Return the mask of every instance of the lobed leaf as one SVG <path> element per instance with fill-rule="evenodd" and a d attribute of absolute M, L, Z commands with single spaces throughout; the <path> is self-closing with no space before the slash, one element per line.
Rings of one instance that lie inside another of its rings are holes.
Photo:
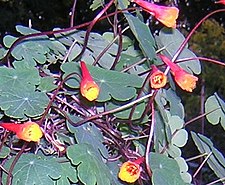
<path fill-rule="evenodd" d="M 96 153 L 96 150 L 89 144 L 77 144 L 75 145 L 69 146 L 67 150 L 67 155 L 70 160 L 74 165 L 78 165 L 77 169 L 78 171 L 78 177 L 81 182 L 85 185 L 106 185 L 117 184 L 114 180 L 109 168 L 108 167 L 102 160 L 100 157 L 100 153 Z"/>
<path fill-rule="evenodd" d="M 36 68 L 32 66 L 27 66 L 26 63 L 20 62 L 13 62 L 14 68 L 0 67 L 0 79 L 1 77 L 0 86 L 0 107 L 4 112 L 8 116 L 15 118 L 26 119 L 26 116 L 32 117 L 36 117 L 42 114 L 49 101 L 48 97 L 45 93 L 36 91 L 35 88 L 40 82 L 40 78 L 38 72 Z"/>
<path fill-rule="evenodd" d="M 18 89 L 23 88 L 24 90 L 28 87 L 26 86 L 34 86 L 39 84 L 40 82 L 40 77 L 38 71 L 35 67 L 27 66 L 26 63 L 19 61 L 17 61 L 13 63 L 14 68 L 8 68 L 4 66 L 1 66 L 0 69 L 0 79 L 1 77 L 0 84 L 0 91 L 7 91 L 13 88 L 14 89 Z"/>
<path fill-rule="evenodd" d="M 46 94 L 42 92 L 36 92 L 34 88 L 24 89 L 18 89 L 14 88 L 7 91 L 1 92 L 0 97 L 0 106 L 6 115 L 10 117 L 23 119 L 27 119 L 27 117 L 25 116 L 32 117 L 36 117 L 41 115 L 46 107 L 49 101 L 49 100 Z"/>
<path fill-rule="evenodd" d="M 57 87 L 58 86 L 53 83 L 55 79 L 53 77 L 47 76 L 48 77 L 43 77 L 40 79 L 40 83 L 38 87 L 39 90 L 43 92 L 49 92 L 57 88 Z"/>
<path fill-rule="evenodd" d="M 224 178 L 225 174 L 225 159 L 221 153 L 214 147 L 212 141 L 208 138 L 203 135 L 194 133 L 195 132 L 191 132 L 191 135 L 194 142 L 198 149 L 202 154 L 204 153 L 209 154 L 211 151 L 212 153 L 209 157 L 207 161 L 207 162 L 209 166 L 214 172 L 218 177 L 219 178 Z"/>
<path fill-rule="evenodd" d="M 206 100 L 205 105 L 205 112 L 210 114 L 207 114 L 206 116 L 207 120 L 212 124 L 215 125 L 219 123 L 220 123 L 224 130 L 225 130 L 225 103 L 215 92 L 215 94 L 211 96 Z"/>
<path fill-rule="evenodd" d="M 152 181 L 153 185 L 185 185 L 190 184 L 184 182 L 180 175 L 180 169 L 176 160 L 170 158 L 165 155 L 160 154 L 151 152 L 149 155 L 150 166 L 152 171 Z"/>
<path fill-rule="evenodd" d="M 57 179 L 60 177 L 61 173 L 61 166 L 56 161 L 54 158 L 50 158 L 43 156 L 32 154 L 23 154 L 19 159 L 16 164 L 12 172 L 13 175 L 12 184 L 19 185 L 44 185 L 48 184 L 49 185 L 54 185 L 54 183 L 53 179 Z M 8 171 L 15 157 L 14 157 L 9 160 L 8 160 L 4 166 L 4 168 Z M 5 185 L 6 183 L 6 175 L 4 172 L 3 177 L 3 181 Z"/>
<path fill-rule="evenodd" d="M 136 89 L 134 88 L 140 88 L 143 82 L 143 79 L 137 76 L 132 74 L 122 73 L 116 71 L 108 70 L 88 65 L 87 66 L 93 78 L 100 88 L 100 92 L 99 96 L 96 101 L 102 102 L 107 101 L 111 99 L 111 97 L 119 101 L 125 101 L 129 100 L 135 96 L 136 94 Z M 62 71 L 64 71 L 66 76 L 67 75 L 75 72 L 79 74 L 80 74 L 80 68 L 78 64 L 76 63 L 66 63 L 61 66 Z M 72 78 L 66 82 L 69 86 L 75 88 L 79 88 L 79 81 L 81 80 L 76 77 L 75 77 L 73 78 Z"/>
<path fill-rule="evenodd" d="M 100 130 L 93 124 L 90 122 L 87 123 L 77 127 L 72 126 L 67 120 L 67 126 L 70 132 L 73 133 L 74 133 L 76 141 L 79 144 L 90 144 L 95 147 L 96 152 L 102 151 L 100 152 L 106 157 L 108 156 L 108 152 L 106 148 L 103 144 L 104 139 L 102 134 Z M 82 120 L 80 117 L 69 115 L 69 118 L 75 123 Z"/>
<path fill-rule="evenodd" d="M 125 16 L 127 20 L 131 30 L 139 43 L 140 47 L 144 54 L 146 56 L 150 59 L 152 59 L 156 58 L 155 41 L 148 26 L 142 22 L 139 18 L 135 17 L 131 14 L 127 12 L 123 14 Z"/>
<path fill-rule="evenodd" d="M 185 38 L 182 33 L 178 30 L 176 29 L 168 28 L 164 27 L 164 28 L 160 30 L 159 35 L 155 37 L 156 41 L 157 44 L 159 48 L 164 48 L 165 46 L 165 50 L 162 51 L 170 58 L 172 58 L 173 57 L 182 43 L 185 39 Z M 200 74 L 201 72 L 201 68 L 200 61 L 197 59 L 193 59 L 185 62 L 179 63 L 178 66 L 179 64 L 182 68 L 191 73 Z M 196 58 L 196 56 L 192 51 L 188 49 L 188 45 L 187 44 L 177 59 Z"/>
<path fill-rule="evenodd" d="M 78 182 L 77 173 L 76 169 L 72 165 L 70 162 L 65 162 L 67 163 L 59 163 L 59 166 L 60 164 L 62 170 L 61 171 L 60 177 L 61 176 L 57 181 L 56 184 L 59 185 L 71 185 L 71 182 L 76 183 Z"/>

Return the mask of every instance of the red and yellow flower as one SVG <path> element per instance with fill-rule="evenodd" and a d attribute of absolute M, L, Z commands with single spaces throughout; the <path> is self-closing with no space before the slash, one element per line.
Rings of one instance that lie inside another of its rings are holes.
<path fill-rule="evenodd" d="M 169 27 L 175 28 L 176 26 L 176 20 L 178 17 L 179 13 L 179 9 L 175 7 L 170 7 L 157 5 L 143 0 L 133 0 L 133 2 L 134 2 L 140 6 L 146 11 L 152 15 L 158 20 L 166 26 Z"/>
<path fill-rule="evenodd" d="M 151 88 L 156 89 L 157 89 L 161 88 L 165 86 L 167 82 L 167 76 L 154 65 L 152 65 L 152 71 L 150 77 L 150 82 Z"/>
<path fill-rule="evenodd" d="M 92 101 L 96 99 L 97 99 L 100 90 L 99 87 L 93 79 L 89 72 L 85 63 L 86 62 L 81 61 L 80 65 L 81 67 L 82 78 L 80 84 L 80 91 L 83 97 L 84 97 L 90 101 Z"/>
<path fill-rule="evenodd" d="M 30 141 L 39 142 L 41 137 L 43 136 L 43 133 L 40 127 L 37 123 L 33 122 L 26 122 L 22 124 L 8 123 L 0 123 L 0 126 L 6 129 L 15 133 L 16 133 L 16 136 L 20 139 L 30 142 Z"/>
<path fill-rule="evenodd" d="M 159 55 L 163 62 L 170 67 L 172 75 L 173 75 L 176 82 L 182 89 L 187 91 L 191 93 L 196 86 L 196 82 L 198 81 L 198 78 L 197 77 L 193 75 L 188 73 L 183 69 L 176 64 L 174 63 L 168 58 L 164 55 Z"/>
<path fill-rule="evenodd" d="M 216 1 L 215 3 L 219 3 L 225 5 L 225 0 L 218 0 L 220 1 Z"/>
<path fill-rule="evenodd" d="M 141 172 L 141 168 L 140 164 L 144 161 L 144 158 L 142 157 L 138 158 L 137 160 L 133 161 L 128 161 L 122 164 L 122 167 L 121 165 L 120 170 L 118 176 L 121 180 L 126 182 L 131 183 L 135 182 L 140 176 Z"/>

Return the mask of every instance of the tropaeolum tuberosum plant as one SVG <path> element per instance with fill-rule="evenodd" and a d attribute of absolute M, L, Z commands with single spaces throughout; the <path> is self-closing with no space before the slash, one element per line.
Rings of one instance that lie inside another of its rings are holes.
<path fill-rule="evenodd" d="M 225 160 L 223 156 L 213 145 L 210 139 L 198 133 L 187 132 L 186 126 L 203 117 L 207 118 L 208 122 L 214 125 L 220 123 L 225 130 L 225 104 L 222 98 L 216 93 L 211 95 L 205 102 L 205 111 L 197 117 L 186 121 L 184 107 L 176 90 L 192 93 L 199 84 L 199 75 L 201 71 L 201 62 L 209 62 L 224 68 L 224 63 L 210 58 L 197 56 L 188 48 L 188 41 L 200 25 L 211 16 L 218 13 L 223 13 L 225 9 L 219 9 L 209 14 L 200 21 L 186 37 L 176 28 L 179 8 L 155 4 L 142 0 L 134 0 L 130 2 L 126 0 L 112 0 L 105 4 L 99 0 L 95 0 L 91 6 L 91 10 L 100 9 L 99 13 L 92 21 L 79 25 L 63 29 L 56 28 L 52 31 L 43 32 L 17 24 L 16 29 L 22 36 L 18 37 L 7 35 L 3 38 L 3 46 L 0 50 L 1 61 L 0 72 L 0 98 L 1 120 L 0 126 L 1 136 L 0 152 L 1 164 L 1 182 L 5 185 L 67 185 L 74 184 L 97 185 L 137 184 L 173 185 L 191 184 L 206 164 L 218 178 L 208 184 L 214 184 L 218 182 L 225 182 Z M 126 23 L 120 26 L 120 20 L 116 20 L 112 25 L 114 32 L 106 32 L 99 34 L 92 31 L 93 26 L 98 22 L 111 17 L 123 19 Z M 199 151 L 199 155 L 187 160 L 183 157 L 182 149 L 190 136 Z M 140 11 L 148 13 L 157 22 L 163 26 L 157 34 L 153 34 L 150 27 L 145 24 L 141 18 Z M 201 164 L 190 171 L 188 162 L 203 157 Z M 112 7 L 117 11 L 111 13 L 104 14 Z"/>

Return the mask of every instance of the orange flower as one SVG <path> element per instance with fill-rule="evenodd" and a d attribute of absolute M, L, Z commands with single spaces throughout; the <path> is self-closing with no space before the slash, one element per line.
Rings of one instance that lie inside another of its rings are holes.
<path fill-rule="evenodd" d="M 29 141 L 39 142 L 40 139 L 43 135 L 42 131 L 37 123 L 33 122 L 26 122 L 22 124 L 8 123 L 1 123 L 0 126 L 10 131 L 15 132 L 18 138 L 26 141 L 31 142 Z"/>
<path fill-rule="evenodd" d="M 90 101 L 92 101 L 96 99 L 97 99 L 97 98 L 99 94 L 100 89 L 99 88 L 95 81 L 94 82 L 86 66 L 85 62 L 81 61 L 80 65 L 81 65 L 82 78 L 80 84 L 80 89 L 82 96 L 83 96 Z"/>
<path fill-rule="evenodd" d="M 163 62 L 170 67 L 172 73 L 177 84 L 184 90 L 189 91 L 187 92 L 192 92 L 195 87 L 196 87 L 196 83 L 198 80 L 198 78 L 194 76 L 193 75 L 188 73 L 183 69 L 176 64 L 174 63 L 168 58 L 164 55 L 159 55 Z"/>
<path fill-rule="evenodd" d="M 141 171 L 141 167 L 140 165 L 144 160 L 144 158 L 142 157 L 138 158 L 137 160 L 133 161 L 128 161 L 122 164 L 122 167 L 121 165 L 120 170 L 118 176 L 121 180 L 126 182 L 131 183 L 135 182 L 140 176 Z"/>
<path fill-rule="evenodd" d="M 150 78 L 150 84 L 152 88 L 157 89 L 161 88 L 165 86 L 167 82 L 167 76 L 154 65 L 152 65 L 152 70 Z"/>
<path fill-rule="evenodd" d="M 225 5 L 225 0 L 221 0 L 214 3 L 219 3 Z"/>
<path fill-rule="evenodd" d="M 175 7 L 171 7 L 161 6 L 155 4 L 142 0 L 133 0 L 133 2 L 137 3 L 139 5 L 146 11 L 152 15 L 156 17 L 155 18 L 165 25 L 165 26 L 175 28 L 176 26 L 176 19 L 178 18 L 179 10 L 179 9 Z"/>

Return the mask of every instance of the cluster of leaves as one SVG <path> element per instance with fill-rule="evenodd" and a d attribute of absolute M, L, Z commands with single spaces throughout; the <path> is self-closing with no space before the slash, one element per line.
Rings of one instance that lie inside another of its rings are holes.
<path fill-rule="evenodd" d="M 49 36 L 30 28 L 18 25 L 15 29 L 23 36 L 19 38 L 9 35 L 3 38 L 4 47 L 0 49 L 0 54 L 3 64 L 0 68 L 0 104 L 2 120 L 21 121 L 32 119 L 38 122 L 44 131 L 44 136 L 38 144 L 31 144 L 17 153 L 20 142 L 13 136 L 6 134 L 1 134 L 1 166 L 4 170 L 2 174 L 2 184 L 8 184 L 12 177 L 12 184 L 25 185 L 43 184 L 66 185 L 74 184 L 99 185 L 122 184 L 117 175 L 121 163 L 126 160 L 131 160 L 143 155 L 149 155 L 149 163 L 152 173 L 151 178 L 144 165 L 141 176 L 137 184 L 171 185 L 178 184 L 191 184 L 193 175 L 189 173 L 188 164 L 182 156 L 182 148 L 186 145 L 189 135 L 185 127 L 185 110 L 180 98 L 176 92 L 176 88 L 173 78 L 169 75 L 169 84 L 164 88 L 155 91 L 149 88 L 148 75 L 151 63 L 160 66 L 163 71 L 165 68 L 157 55 L 158 50 L 170 58 L 174 56 L 186 37 L 177 29 L 162 28 L 157 35 L 153 35 L 147 25 L 143 21 L 138 10 L 135 15 L 125 11 L 124 16 L 127 22 L 127 27 L 115 36 L 114 32 L 106 32 L 101 35 L 90 31 L 87 46 L 85 44 L 86 32 L 74 29 L 68 31 L 57 29 Z M 203 135 L 192 132 L 191 135 L 200 153 L 204 155 L 210 168 L 220 179 L 224 179 L 225 173 L 225 160 L 221 153 L 215 148 L 210 140 Z M 81 74 L 79 64 L 80 59 L 85 61 L 92 76 L 100 88 L 100 94 L 95 102 L 89 102 L 80 95 L 79 88 Z M 205 103 L 205 115 L 211 124 L 221 124 L 225 130 L 225 103 L 216 93 L 207 99 Z M 180 54 L 177 60 L 193 59 L 178 64 L 190 73 L 201 74 L 201 65 L 195 54 L 186 45 Z M 153 147 L 145 154 L 153 113 L 155 118 Z M 126 9 L 129 3 L 124 0 L 118 0 L 118 8 Z M 103 5 L 98 1 L 93 1 L 92 9 L 98 8 Z M 128 38 L 124 33 L 129 28 L 133 35 Z M 80 54 L 85 45 L 85 51 L 80 58 Z M 154 102 L 155 108 L 150 108 Z"/>

